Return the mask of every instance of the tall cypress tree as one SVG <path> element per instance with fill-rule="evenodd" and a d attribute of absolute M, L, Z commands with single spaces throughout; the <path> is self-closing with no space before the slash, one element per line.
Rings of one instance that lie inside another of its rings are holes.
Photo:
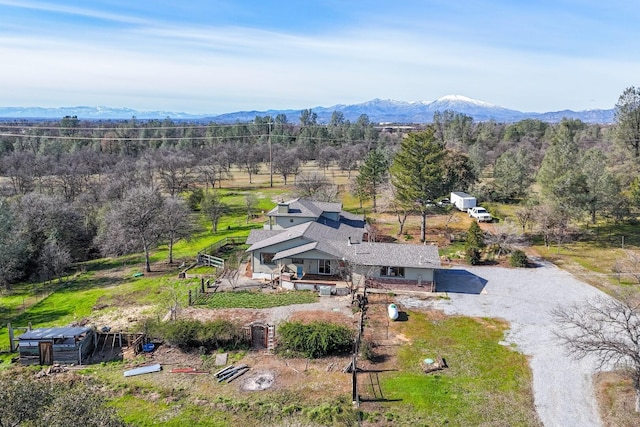
<path fill-rule="evenodd" d="M 412 204 L 421 216 L 421 242 L 426 240 L 426 219 L 429 205 L 440 195 L 443 172 L 443 162 L 446 152 L 443 146 L 437 142 L 434 136 L 434 129 L 431 127 L 423 132 L 410 134 L 402 141 L 401 146 L 394 159 L 390 170 L 392 182 L 396 189 L 398 199 L 405 203 Z"/>
<path fill-rule="evenodd" d="M 362 194 L 373 200 L 373 211 L 376 212 L 377 206 L 377 195 L 379 188 L 388 178 L 388 162 L 384 154 L 380 151 L 376 149 L 369 152 L 364 162 L 359 169 L 359 174 L 356 180 L 357 189 L 358 193 Z"/>

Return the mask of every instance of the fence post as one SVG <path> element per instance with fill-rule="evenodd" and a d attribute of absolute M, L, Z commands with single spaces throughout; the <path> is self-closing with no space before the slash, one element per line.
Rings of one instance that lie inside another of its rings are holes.
<path fill-rule="evenodd" d="M 13 352 L 14 352 L 14 335 L 13 330 L 11 326 L 11 323 L 9 323 L 8 322 L 7 327 L 9 333 L 10 347 L 10 351 Z"/>
<path fill-rule="evenodd" d="M 205 283 L 204 278 L 201 278 L 201 293 L 204 293 L 205 291 Z"/>
<path fill-rule="evenodd" d="M 188 292 L 188 306 L 191 306 L 192 304 L 192 292 L 190 289 Z"/>

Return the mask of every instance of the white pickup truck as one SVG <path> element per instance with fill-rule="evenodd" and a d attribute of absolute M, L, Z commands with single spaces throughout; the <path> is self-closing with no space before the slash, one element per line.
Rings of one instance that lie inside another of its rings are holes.
<path fill-rule="evenodd" d="M 469 216 L 475 218 L 477 221 L 482 222 L 490 222 L 492 221 L 492 217 L 485 208 L 481 207 L 475 207 L 468 209 L 468 212 Z"/>

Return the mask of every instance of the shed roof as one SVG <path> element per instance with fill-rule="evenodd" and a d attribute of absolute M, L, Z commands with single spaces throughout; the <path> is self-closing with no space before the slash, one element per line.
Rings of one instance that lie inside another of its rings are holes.
<path fill-rule="evenodd" d="M 88 327 L 55 327 L 53 328 L 39 328 L 28 331 L 18 337 L 21 340 L 37 340 L 44 339 L 65 338 L 78 337 L 92 330 Z"/>

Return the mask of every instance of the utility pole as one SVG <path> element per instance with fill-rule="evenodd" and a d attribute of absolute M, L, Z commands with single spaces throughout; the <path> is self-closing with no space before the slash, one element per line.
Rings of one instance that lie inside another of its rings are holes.
<path fill-rule="evenodd" d="M 271 122 L 271 117 L 269 117 L 268 128 L 268 134 L 269 154 L 270 175 L 270 186 L 272 189 L 273 185 L 273 173 L 272 152 L 271 131 L 272 120 Z"/>

